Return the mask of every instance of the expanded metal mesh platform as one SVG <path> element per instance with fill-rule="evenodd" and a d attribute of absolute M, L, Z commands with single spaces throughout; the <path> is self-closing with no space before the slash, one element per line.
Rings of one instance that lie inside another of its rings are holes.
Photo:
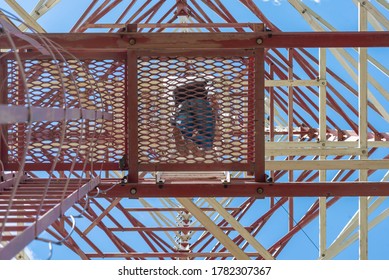
<path fill-rule="evenodd" d="M 20 122 L 8 125 L 7 134 L 6 153 L 2 153 L 2 160 L 9 170 L 17 170 L 19 161 L 25 160 L 25 170 L 48 170 L 59 153 L 55 170 L 68 170 L 71 166 L 76 170 L 90 169 L 119 170 L 119 160 L 126 154 L 137 162 L 139 170 L 169 170 L 184 171 L 189 169 L 222 171 L 229 170 L 252 171 L 255 160 L 255 61 L 254 52 L 242 51 L 238 54 L 181 56 L 173 55 L 153 55 L 137 54 L 137 69 L 129 69 L 128 57 L 121 54 L 100 53 L 101 59 L 82 58 L 78 60 L 68 58 L 64 60 L 38 59 L 34 53 L 21 53 L 22 65 L 10 55 L 5 56 L 6 67 L 3 71 L 6 77 L 2 87 L 7 93 L 6 105 L 17 106 L 65 109 L 78 108 L 84 110 L 108 112 L 113 115 L 111 120 L 88 115 L 66 121 L 49 120 L 35 121 L 30 124 Z M 130 138 L 137 137 L 136 151 L 129 154 Z M 132 108 L 137 108 L 136 122 L 130 115 Z M 137 93 L 129 93 L 135 82 Z M 132 94 L 137 94 L 137 100 L 128 98 Z M 132 73 L 137 73 L 137 79 L 133 79 Z M 25 143 L 31 143 L 26 150 Z"/>
<path fill-rule="evenodd" d="M 139 163 L 158 166 L 162 164 L 174 164 L 179 163 L 196 164 L 200 170 L 202 164 L 226 163 L 245 164 L 254 161 L 254 86 L 253 59 L 248 57 L 195 57 L 173 56 L 147 57 L 141 56 L 139 60 L 138 107 L 139 124 L 138 128 L 139 140 Z"/>
<path fill-rule="evenodd" d="M 18 169 L 18 162 L 25 158 L 25 170 L 49 170 L 56 155 L 60 153 L 56 169 L 61 170 L 69 170 L 71 165 L 75 163 L 75 168 L 81 170 L 85 161 L 88 166 L 95 164 L 107 164 L 106 169 L 117 168 L 117 162 L 124 154 L 126 141 L 125 124 L 126 109 L 125 102 L 125 67 L 124 60 L 116 59 L 85 59 L 81 61 L 69 59 L 63 62 L 59 60 L 33 59 L 24 59 L 22 72 L 16 60 L 8 59 L 6 72 L 7 76 L 7 84 L 2 86 L 8 90 L 8 105 L 23 106 L 29 107 L 34 106 L 46 108 L 80 108 L 82 116 L 78 119 L 73 119 L 65 122 L 53 121 L 34 121 L 30 126 L 26 123 L 9 124 L 7 134 L 7 159 L 3 161 L 12 169 Z M 89 115 L 92 110 L 108 112 L 114 114 L 112 119 L 99 118 L 93 114 Z M 28 141 L 30 144 L 25 151 L 25 145 Z M 29 142 L 26 137 L 30 137 Z"/>

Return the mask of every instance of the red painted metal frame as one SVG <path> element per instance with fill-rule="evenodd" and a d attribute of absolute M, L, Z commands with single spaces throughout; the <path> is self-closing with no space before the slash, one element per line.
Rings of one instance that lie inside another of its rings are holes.
<path fill-rule="evenodd" d="M 132 158 L 134 168 L 137 167 L 137 171 L 197 171 L 202 170 L 207 171 L 211 170 L 216 171 L 246 171 L 255 174 L 256 181 L 261 182 L 265 182 L 265 171 L 264 156 L 265 152 L 264 133 L 264 69 L 264 51 L 260 49 L 256 50 L 232 49 L 213 49 L 209 50 L 201 48 L 196 44 L 189 50 L 182 50 L 178 51 L 171 48 L 159 50 L 153 49 L 137 49 L 129 52 L 134 52 L 134 56 L 167 56 L 171 55 L 192 56 L 200 56 L 209 57 L 216 56 L 220 57 L 227 56 L 246 56 L 254 59 L 252 76 L 255 84 L 251 85 L 255 91 L 253 103 L 258 104 L 255 107 L 253 119 L 255 126 L 251 132 L 255 137 L 253 147 L 255 151 L 255 162 L 241 163 L 220 163 L 216 162 L 211 164 L 207 163 L 159 163 L 155 164 L 149 163 L 141 163 L 135 162 L 136 157 Z M 133 115 L 129 120 L 134 120 L 135 116 L 135 106 L 127 111 Z M 136 135 L 133 131 L 133 135 L 129 137 L 129 141 L 134 142 L 129 147 L 137 145 L 133 139 Z M 137 102 L 137 100 L 132 100 L 132 102 Z"/>
<path fill-rule="evenodd" d="M 127 53 L 127 115 L 128 137 L 128 165 L 129 169 L 128 176 L 128 182 L 138 182 L 138 173 L 139 169 L 138 162 L 138 79 L 137 52 L 129 50 Z"/>
<path fill-rule="evenodd" d="M 160 184 L 145 181 L 138 183 L 131 183 L 119 186 L 99 196 L 102 197 L 127 197 L 131 198 L 162 197 L 223 197 L 227 196 L 236 197 L 253 197 L 257 198 L 272 197 L 321 197 L 344 196 L 389 196 L 389 182 L 325 182 L 321 183 L 315 182 L 300 182 L 278 183 L 260 183 L 253 180 L 241 179 L 233 180 L 228 184 L 212 182 L 184 181 L 173 181 Z M 111 183 L 107 184 L 103 182 L 100 187 L 103 191 L 113 185 Z"/>
<path fill-rule="evenodd" d="M 388 195 L 388 183 L 380 183 L 366 182 L 362 183 L 350 182 L 322 183 L 278 183 L 274 184 L 258 183 L 250 181 L 227 185 L 214 183 L 202 184 L 195 182 L 159 185 L 151 183 L 130 184 L 125 186 L 115 188 L 105 196 L 112 196 L 116 192 L 124 197 L 156 197 L 156 194 L 166 197 L 173 197 L 182 194 L 185 198 L 189 193 L 196 197 L 199 193 L 206 196 L 245 196 L 261 197 L 266 196 L 273 197 L 296 196 L 324 196 L 333 195 L 348 196 L 371 195 Z M 241 36 L 247 38 L 234 43 L 229 42 L 228 34 L 211 34 L 218 42 L 211 42 L 198 35 L 204 48 L 217 47 L 237 48 L 245 46 L 249 48 L 286 47 L 321 47 L 342 46 L 346 47 L 357 46 L 388 46 L 389 38 L 387 33 L 378 32 L 372 33 L 338 33 L 324 34 L 320 33 L 308 34 L 268 32 L 264 33 L 252 33 L 251 37 L 246 35 Z M 151 243 L 156 240 L 161 247 L 167 247 L 150 232 L 144 233 L 142 236 L 153 249 L 153 253 L 137 253 L 129 246 L 124 244 L 107 230 L 107 234 L 115 243 L 121 252 L 117 254 L 113 253 L 84 254 L 85 257 L 121 257 L 134 258 L 157 257 L 161 258 L 170 257 L 227 257 L 232 256 L 227 252 L 196 252 L 185 254 L 170 252 L 159 253 Z M 110 41 L 101 41 L 99 35 L 90 37 L 89 42 L 75 41 L 75 47 L 83 51 L 88 51 L 90 47 L 102 44 L 109 47 L 111 51 L 126 53 L 128 48 L 134 49 L 138 48 L 161 48 L 166 47 L 166 42 L 162 42 L 160 38 L 154 37 L 155 41 L 144 39 L 148 36 L 126 33 L 121 35 L 123 39 L 115 39 L 110 37 Z M 292 236 L 318 215 L 318 205 L 307 212 L 297 225 L 295 224 L 286 235 L 270 247 L 269 251 L 276 256 L 280 253 Z M 255 236 L 265 223 L 267 218 L 282 204 L 287 202 L 283 197 L 279 202 L 273 205 L 270 210 L 253 224 L 251 233 Z M 102 8 L 89 19 L 86 26 L 95 22 L 112 8 L 112 5 Z M 192 41 L 185 34 L 179 34 L 180 37 L 184 35 L 184 42 L 178 42 L 174 48 L 193 47 Z M 317 173 L 308 178 L 312 171 L 307 171 L 295 180 L 313 180 Z M 214 5 L 214 9 L 219 13 L 224 15 L 225 20 L 229 21 L 234 18 L 223 13 L 223 9 Z M 260 13 L 251 1 L 240 1 L 251 7 L 260 18 Z M 334 100 L 330 100 L 331 104 L 339 114 L 343 113 Z M 338 180 L 346 180 L 354 171 L 342 171 L 347 174 L 343 177 L 339 176 Z M 71 50 L 72 39 L 60 39 Z M 239 234 L 234 240 L 237 244 L 241 244 L 244 240 Z M 355 128 L 354 124 L 347 115 L 343 114 L 344 119 L 348 120 L 351 127 Z M 128 42 L 130 38 L 135 39 L 136 44 L 129 46 Z M 296 96 L 293 101 L 302 105 L 303 101 Z M 135 224 L 140 222 L 129 215 L 129 220 Z M 300 62 L 308 68 L 309 63 L 302 58 Z M 135 187 L 137 192 L 134 196 L 130 194 L 130 190 Z M 268 22 L 267 25 L 273 30 L 277 29 Z M 73 34 L 79 38 L 88 34 Z M 332 198 L 328 205 L 335 202 L 337 198 Z M 257 41 L 258 37 L 263 40 L 260 45 Z M 274 94 L 273 99 L 280 98 L 278 94 Z M 247 253 L 254 257 L 259 254 Z M 68 170 L 69 166 L 63 166 L 64 170 Z M 281 176 L 282 172 L 276 172 L 277 176 Z M 283 75 L 279 70 L 276 75 Z M 303 109 L 310 109 L 306 104 Z M 197 170 L 192 166 L 189 170 Z M 158 7 L 149 11 L 156 11 Z M 192 50 L 185 50 L 187 54 Z M 334 122 L 333 126 L 339 130 Z M 295 56 L 299 55 L 296 51 Z M 104 182 L 101 187 L 104 188 Z M 297 120 L 293 121 L 298 124 Z"/>
<path fill-rule="evenodd" d="M 264 135 L 265 127 L 265 72 L 265 54 L 264 49 L 257 49 L 255 52 L 255 62 L 254 60 L 255 78 L 254 86 L 255 94 L 254 96 L 255 100 L 254 104 L 255 106 L 255 123 L 255 136 L 254 140 L 255 158 L 255 165 L 254 176 L 256 182 L 266 182 L 265 171 L 265 133 Z"/>
<path fill-rule="evenodd" d="M 117 33 L 113 34 L 99 33 L 71 33 L 67 34 L 53 33 L 44 34 L 47 38 L 60 45 L 67 50 L 76 50 L 127 51 L 127 49 L 166 49 L 170 48 L 191 50 L 192 49 L 245 49 L 268 48 L 306 48 L 369 47 L 387 47 L 389 40 L 389 33 L 384 31 L 380 32 L 369 32 L 264 32 L 242 33 L 146 33 Z M 0 35 L 0 48 L 6 49 L 11 47 L 7 40 L 2 40 L 5 35 Z M 17 48 L 23 47 L 26 48 L 25 42 L 16 37 L 14 41 Z M 29 36 L 35 37 L 34 33 Z"/>

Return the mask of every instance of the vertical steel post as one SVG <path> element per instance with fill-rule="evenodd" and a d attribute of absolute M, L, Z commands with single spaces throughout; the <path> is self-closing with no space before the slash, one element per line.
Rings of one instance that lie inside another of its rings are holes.
<path fill-rule="evenodd" d="M 289 142 L 293 142 L 293 123 L 294 119 L 293 104 L 293 98 L 294 90 L 293 86 L 289 86 L 288 89 L 288 140 Z M 294 200 L 293 196 L 288 198 L 289 210 L 289 230 L 292 230 L 294 225 Z M 288 71 L 288 77 L 289 81 L 293 81 L 293 59 L 294 49 L 288 49 L 288 60 L 289 64 Z M 294 180 L 294 172 L 291 170 L 288 172 L 289 182 L 293 182 Z M 288 156 L 288 160 L 293 160 L 293 156 Z"/>
<path fill-rule="evenodd" d="M 326 81 L 326 49 L 320 47 L 319 52 L 319 78 L 320 82 L 319 91 L 319 141 L 322 148 L 326 148 L 327 117 L 326 102 L 327 104 Z M 326 233 L 327 215 L 326 197 L 319 197 L 319 258 L 325 257 L 326 247 Z M 327 176 L 326 170 L 319 170 L 319 178 L 320 182 L 326 182 Z M 327 156 L 320 156 L 320 160 L 325 160 Z"/>
<path fill-rule="evenodd" d="M 358 95 L 359 115 L 358 121 L 359 133 L 359 147 L 363 153 L 359 157 L 359 159 L 364 160 L 368 159 L 367 138 L 368 119 L 367 114 L 367 48 L 359 48 L 358 79 L 358 89 L 359 97 Z M 368 202 L 367 197 L 359 197 L 359 204 L 359 258 L 365 261 L 368 257 Z M 359 31 L 367 31 L 367 11 L 362 2 L 358 2 Z M 365 169 L 359 171 L 359 181 L 368 181 L 368 171 Z"/>
<path fill-rule="evenodd" d="M 270 87 L 269 90 L 269 139 L 271 143 L 274 142 L 275 132 L 275 103 L 274 96 L 275 92 L 274 87 Z M 274 65 L 272 62 L 270 65 L 270 79 L 274 81 Z M 275 178 L 275 174 L 274 170 L 270 170 L 270 172 L 269 176 L 274 180 Z M 273 197 L 271 198 L 270 199 L 270 207 L 274 207 L 274 197 Z M 271 161 L 274 160 L 274 156 L 271 156 L 270 159 Z"/>
<path fill-rule="evenodd" d="M 254 171 L 255 175 L 255 181 L 260 182 L 265 182 L 265 126 L 264 122 L 265 110 L 265 106 L 264 102 L 265 98 L 265 71 L 264 48 L 257 48 L 255 51 L 255 117 L 255 167 Z"/>
<path fill-rule="evenodd" d="M 138 81 L 137 77 L 138 73 L 137 68 L 137 56 L 136 51 L 132 50 L 127 50 L 127 73 L 126 77 L 127 79 L 127 111 L 128 143 L 128 182 L 138 182 Z"/>

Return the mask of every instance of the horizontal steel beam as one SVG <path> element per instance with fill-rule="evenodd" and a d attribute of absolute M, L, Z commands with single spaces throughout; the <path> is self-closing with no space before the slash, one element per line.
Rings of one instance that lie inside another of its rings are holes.
<path fill-rule="evenodd" d="M 342 196 L 389 196 L 389 182 L 334 182 L 322 183 L 304 182 L 282 183 L 260 183 L 248 180 L 235 180 L 228 184 L 218 183 L 214 181 L 199 183 L 194 181 L 182 182 L 171 182 L 162 184 L 158 184 L 149 182 L 133 183 L 122 185 L 118 184 L 115 188 L 111 188 L 113 184 L 103 183 L 99 186 L 101 192 L 100 197 L 119 197 L 136 198 L 159 197 L 252 197 L 260 198 L 269 197 L 319 197 Z"/>
<path fill-rule="evenodd" d="M 100 111 L 84 109 L 76 108 L 70 108 L 66 109 L 62 108 L 38 107 L 12 106 L 4 105 L 0 105 L 0 124 L 10 124 L 22 122 L 52 121 L 71 120 L 85 119 L 92 120 L 103 119 L 110 120 L 114 119 L 112 113 L 109 113 Z"/>
<path fill-rule="evenodd" d="M 115 231 L 126 232 L 148 232 L 167 231 L 165 232 L 172 231 L 183 231 L 187 232 L 192 231 L 206 231 L 207 229 L 203 226 L 190 226 L 184 227 L 186 226 L 166 227 L 156 227 L 145 226 L 141 227 L 115 228 L 110 227 L 109 230 L 113 232 Z M 232 231 L 236 230 L 233 227 L 229 226 L 220 226 L 220 229 L 224 231 Z M 245 229 L 250 230 L 254 229 L 251 227 L 245 227 Z M 186 209 L 183 211 L 187 211 Z"/>
<path fill-rule="evenodd" d="M 328 83 L 324 80 L 265 80 L 265 87 L 277 87 L 286 86 L 301 87 L 320 86 L 326 85 Z"/>
<path fill-rule="evenodd" d="M 141 49 L 139 50 L 152 49 L 158 50 L 167 49 L 247 49 L 264 48 L 289 48 L 312 47 L 316 48 L 373 47 L 385 47 L 389 46 L 389 33 L 382 31 L 380 32 L 273 32 L 217 33 L 116 33 L 50 33 L 44 34 L 44 36 L 68 50 L 100 50 L 125 51 L 128 49 Z M 35 48 L 25 41 L 15 36 L 13 39 L 17 48 Z M 5 34 L 0 34 L 0 49 L 10 49 L 12 47 Z M 28 34 L 31 38 L 36 38 L 43 35 Z"/>
<path fill-rule="evenodd" d="M 136 24 L 130 24 L 129 27 L 134 29 L 147 28 L 205 28 L 241 28 L 248 27 L 252 29 L 257 28 L 257 30 L 262 29 L 263 31 L 264 25 L 260 23 L 138 23 Z M 127 28 L 128 25 L 124 24 L 120 24 L 100 23 L 95 23 L 91 24 L 87 24 L 85 28 Z"/>
<path fill-rule="evenodd" d="M 380 160 L 292 160 L 269 160 L 265 161 L 265 170 L 364 170 L 376 170 L 389 169 L 389 159 L 382 159 Z M 217 163 L 211 164 L 205 163 L 189 164 L 139 164 L 139 171 L 148 171 L 148 172 L 163 171 L 245 171 L 249 172 L 253 170 L 255 163 Z M 91 164 L 77 163 L 73 165 L 70 163 L 59 163 L 55 166 L 55 170 L 69 170 L 70 167 L 76 170 L 91 170 L 92 166 L 96 170 L 100 169 L 105 170 L 119 170 L 119 165 L 114 161 L 109 163 L 94 163 L 93 166 Z M 25 163 L 24 170 L 29 171 L 50 170 L 52 167 L 52 163 Z M 330 150 L 321 152 L 319 150 L 311 151 L 308 148 L 305 152 L 291 151 L 288 155 L 332 155 L 335 151 Z M 5 169 L 11 171 L 16 171 L 20 167 L 15 163 L 5 163 Z M 364 152 L 353 149 L 348 152 L 342 151 L 340 152 L 345 155 L 360 154 Z M 286 155 L 284 150 L 279 151 L 273 150 L 266 155 Z"/>
<path fill-rule="evenodd" d="M 364 160 L 282 160 L 266 161 L 265 166 L 266 170 L 368 170 L 389 169 L 389 159 L 375 160 L 369 160 Z"/>
<path fill-rule="evenodd" d="M 173 251 L 175 252 L 128 252 L 124 253 L 120 252 L 114 253 L 116 252 L 102 253 L 103 254 L 97 253 L 86 253 L 86 256 L 91 259 L 96 258 L 102 258 L 106 259 L 113 258 L 150 258 L 154 259 L 159 258 L 171 258 L 175 259 L 192 258 L 203 258 L 210 257 L 214 258 L 218 257 L 222 258 L 231 257 L 235 257 L 232 253 L 227 251 L 225 252 L 179 252 Z M 244 252 L 247 256 L 254 257 L 260 257 L 260 254 L 257 252 Z"/>

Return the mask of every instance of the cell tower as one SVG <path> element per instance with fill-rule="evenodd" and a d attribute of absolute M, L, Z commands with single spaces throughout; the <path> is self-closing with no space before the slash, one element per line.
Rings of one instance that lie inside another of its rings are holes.
<path fill-rule="evenodd" d="M 389 38 L 387 14 L 389 7 L 386 0 L 355 1 L 359 27 L 357 31 L 339 31 L 302 1 L 292 0 L 287 1 L 312 28 L 314 32 L 283 32 L 267 18 L 256 3 L 250 0 L 222 1 L 169 0 L 165 1 L 92 1 L 68 33 L 46 33 L 36 20 L 56 6 L 60 0 L 39 1 L 30 15 L 16 0 L 5 0 L 21 20 L 2 9 L 0 16 L 0 230 L 0 259 L 12 259 L 34 240 L 51 244 L 62 244 L 83 259 L 296 259 L 330 259 L 343 258 L 366 259 L 380 249 L 380 233 L 388 215 L 389 173 L 389 94 L 387 88 L 389 72 L 380 57 L 388 54 Z M 257 21 L 248 23 L 238 15 L 243 10 Z"/>

